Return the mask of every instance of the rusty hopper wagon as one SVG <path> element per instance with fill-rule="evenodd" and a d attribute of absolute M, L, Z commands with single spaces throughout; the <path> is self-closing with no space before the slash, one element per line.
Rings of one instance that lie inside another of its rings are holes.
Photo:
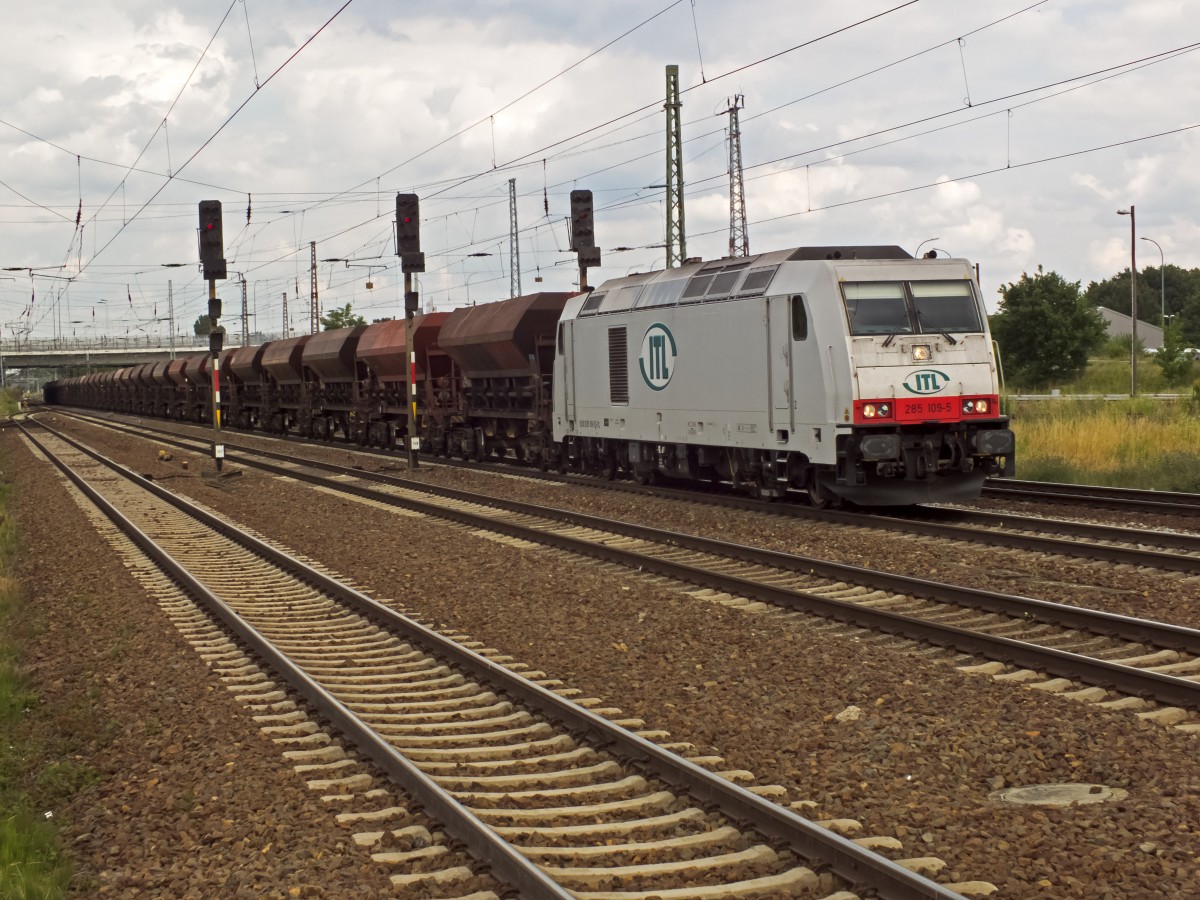
<path fill-rule="evenodd" d="M 359 340 L 356 358 L 366 367 L 366 376 L 360 386 L 359 442 L 389 448 L 396 446 L 397 438 L 407 433 L 408 365 L 405 320 L 390 320 L 369 325 Z M 417 409 L 417 432 L 426 448 L 436 450 L 444 446 L 444 436 L 457 411 L 457 378 L 452 361 L 438 346 L 438 332 L 450 314 L 442 312 L 416 316 L 412 322 Z"/>
<path fill-rule="evenodd" d="M 452 455 L 480 459 L 490 455 L 503 456 L 510 450 L 517 459 L 548 461 L 552 455 L 551 410 L 555 331 L 562 310 L 573 292 L 544 292 L 452 311 L 440 330 L 439 345 L 454 361 L 462 375 L 464 425 L 451 429 L 447 437 L 446 451 Z"/>
<path fill-rule="evenodd" d="M 304 394 L 304 378 L 301 362 L 304 346 L 312 336 L 308 335 L 271 342 L 267 345 L 262 357 L 262 366 L 268 377 L 268 388 L 262 424 L 265 430 L 275 433 L 285 433 L 296 425 L 306 401 Z"/>
<path fill-rule="evenodd" d="M 264 345 L 235 348 L 229 356 L 229 382 L 230 405 L 227 417 L 233 425 L 243 428 L 254 428 L 262 422 L 263 409 L 267 392 L 265 372 L 262 365 L 262 358 L 268 345 Z"/>
<path fill-rule="evenodd" d="M 303 349 L 301 359 L 305 377 L 307 409 L 307 426 L 301 418 L 300 432 L 322 439 L 332 439 L 339 431 L 344 438 L 355 436 L 351 430 L 355 425 L 359 381 L 365 376 L 365 367 L 356 361 L 356 351 L 362 334 L 367 330 L 367 325 L 322 332 L 311 336 Z"/>

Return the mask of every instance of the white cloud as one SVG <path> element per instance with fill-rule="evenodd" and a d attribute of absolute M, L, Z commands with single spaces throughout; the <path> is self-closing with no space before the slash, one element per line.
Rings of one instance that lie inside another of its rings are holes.
<path fill-rule="evenodd" d="M 986 294 L 1040 263 L 1072 280 L 1101 279 L 1128 265 L 1128 229 L 1113 211 L 1136 203 L 1139 233 L 1159 240 L 1171 264 L 1199 266 L 1200 130 L 1144 141 L 1139 138 L 1188 125 L 1200 102 L 1199 54 L 1186 55 L 1052 97 L 1036 88 L 1181 45 L 1191 7 L 1180 0 L 1057 0 L 978 31 L 1021 7 L 928 0 L 791 52 L 776 54 L 887 9 L 877 0 L 815 5 L 756 0 L 741 4 L 696 3 L 678 6 L 556 79 L 565 69 L 655 12 L 629 0 L 586 6 L 468 1 L 411 11 L 381 0 L 356 0 L 269 83 L 264 82 L 341 4 L 327 0 L 261 0 L 234 9 L 172 112 L 167 111 L 220 21 L 218 9 L 138 0 L 96 6 L 45 0 L 24 9 L 19 28 L 7 31 L 0 155 L 3 180 L 38 205 L 1 192 L 2 266 L 57 266 L 95 259 L 70 289 L 71 303 L 89 306 L 136 281 L 147 301 L 111 327 L 122 328 L 164 299 L 170 277 L 182 318 L 198 315 L 205 293 L 194 271 L 196 201 L 224 200 L 231 261 L 251 281 L 263 323 L 281 318 L 280 296 L 306 284 L 310 240 L 322 256 L 390 263 L 365 293 L 365 269 L 321 267 L 322 299 L 333 306 L 353 299 L 387 315 L 399 283 L 390 246 L 390 208 L 397 189 L 421 193 L 429 270 L 421 284 L 444 305 L 482 299 L 507 295 L 507 179 L 516 177 L 526 282 L 539 270 L 548 289 L 569 288 L 573 274 L 562 228 L 570 188 L 589 187 L 597 194 L 597 238 L 607 250 L 593 280 L 662 264 L 663 211 L 664 151 L 664 64 L 681 66 L 689 254 L 715 256 L 727 247 L 728 204 L 722 111 L 730 94 L 743 93 L 742 132 L 752 252 L 808 243 L 896 243 L 910 249 L 936 234 L 938 247 L 980 263 Z M 27 285 L 0 280 L 0 322 L 11 320 L 28 301 Z M 85 209 L 82 253 L 73 224 L 80 198 Z M 223 121 L 248 97 L 248 103 L 219 134 Z M 501 108 L 548 79 L 528 98 Z M 519 168 L 491 170 L 517 158 Z"/>

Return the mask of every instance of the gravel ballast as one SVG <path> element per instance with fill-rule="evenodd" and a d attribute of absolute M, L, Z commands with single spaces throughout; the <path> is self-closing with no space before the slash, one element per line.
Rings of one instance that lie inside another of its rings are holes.
<path fill-rule="evenodd" d="M 246 470 L 233 491 L 216 491 L 195 477 L 204 460 L 188 453 L 162 464 L 152 443 L 71 426 L 106 454 L 160 480 L 348 576 L 378 597 L 393 597 L 427 621 L 451 625 L 646 721 L 756 774 L 759 783 L 784 785 L 789 799 L 814 801 L 814 818 L 857 818 L 869 834 L 894 835 L 905 847 L 893 856 L 936 856 L 948 862 L 947 881 L 993 881 L 1002 897 L 1188 897 L 1200 886 L 1200 787 L 1195 760 L 1197 738 L 1118 713 L 955 672 L 949 665 L 893 650 L 879 640 L 822 637 L 808 624 L 703 603 L 634 575 L 538 549 L 515 551 L 436 520 L 404 517 Z M 491 476 L 488 491 L 516 497 L 553 493 L 555 504 L 605 515 L 620 505 L 624 518 L 651 517 L 657 525 L 904 572 L 977 573 L 984 587 L 998 570 L 985 548 L 941 547 L 908 539 L 838 530 L 666 501 L 636 501 L 586 488 L 548 488 Z M 1178 609 L 1194 584 L 1143 573 L 1107 572 L 1089 566 L 1067 573 L 1061 560 L 1034 560 L 1003 554 L 1006 567 L 1027 580 L 1059 585 L 1063 594 L 1088 606 L 1095 591 L 1143 596 L 1159 590 Z M 1058 782 L 1096 783 L 1128 791 L 1124 800 L 1065 809 L 1004 805 L 989 798 L 1000 788 Z M 60 488 L 28 460 L 18 478 L 19 494 L 43 509 Z M 102 549 L 60 557 L 55 571 L 64 584 L 88 583 Z M 177 636 L 147 632 L 146 643 L 175 647 L 164 666 L 183 665 Z M 122 603 L 120 584 L 92 583 L 95 605 Z M 488 477 L 429 468 L 418 477 L 457 484 Z M 280 791 L 265 775 L 257 801 L 272 812 Z M 129 742 L 130 768 L 144 763 L 147 741 Z M 200 690 L 206 677 L 202 665 L 190 678 Z M 29 559 L 52 546 L 45 533 Z M 1050 590 L 1024 592 L 1057 600 Z M 223 740 L 218 723 L 210 748 Z M 853 705 L 859 717 L 838 716 Z M 270 812 L 272 821 L 297 822 Z"/>

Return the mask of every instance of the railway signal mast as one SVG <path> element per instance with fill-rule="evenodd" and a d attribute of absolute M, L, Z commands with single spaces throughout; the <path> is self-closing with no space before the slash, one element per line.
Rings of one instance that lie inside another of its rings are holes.
<path fill-rule="evenodd" d="M 397 253 L 400 257 L 404 281 L 405 319 L 405 344 L 408 356 L 407 448 L 409 469 L 418 469 L 419 438 L 416 433 L 416 376 L 415 367 L 416 357 L 413 345 L 413 319 L 418 306 L 418 294 L 413 289 L 412 274 L 425 272 L 424 253 L 420 250 L 419 199 L 415 193 L 398 193 L 396 197 L 397 221 Z"/>
<path fill-rule="evenodd" d="M 593 197 L 591 190 L 572 190 L 570 195 L 571 209 L 570 232 L 570 249 L 577 254 L 579 273 L 579 287 L 582 292 L 590 290 L 587 281 L 587 268 L 600 266 L 601 256 L 600 248 L 595 244 Z"/>
<path fill-rule="evenodd" d="M 199 201 L 199 247 L 204 279 L 208 281 L 208 316 L 210 324 L 210 342 L 212 381 L 212 409 L 213 431 L 212 450 L 216 474 L 221 473 L 224 450 L 220 437 L 220 402 L 219 357 L 222 349 L 225 329 L 217 323 L 222 313 L 221 301 L 216 294 L 216 279 L 227 279 L 227 265 L 223 253 L 222 206 L 220 201 Z"/>

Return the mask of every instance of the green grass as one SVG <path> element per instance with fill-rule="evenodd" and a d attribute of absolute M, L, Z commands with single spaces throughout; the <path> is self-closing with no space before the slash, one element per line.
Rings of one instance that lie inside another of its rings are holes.
<path fill-rule="evenodd" d="M 10 574 L 16 546 L 16 532 L 7 513 L 9 486 L 0 481 L 0 897 L 16 900 L 48 900 L 65 896 L 73 872 L 70 862 L 60 851 L 55 823 L 39 808 L 29 790 L 35 791 L 40 804 L 70 796 L 92 777 L 82 766 L 63 764 L 47 765 L 45 749 L 30 737 L 25 721 L 38 711 L 38 699 L 19 674 L 20 645 L 17 640 L 15 621 L 20 605 L 20 593 Z M 0 395 L 0 404 L 13 398 Z"/>
<path fill-rule="evenodd" d="M 1008 401 L 1006 405 L 1017 440 L 1017 476 L 1032 480 L 1134 487 L 1169 491 L 1200 492 L 1200 416 L 1193 400 L 1167 401 L 1125 398 L 1118 400 L 1074 400 Z"/>
<path fill-rule="evenodd" d="M 1010 393 L 1023 394 L 1044 394 L 1055 388 L 1065 395 L 1094 394 L 1118 395 L 1130 393 L 1132 385 L 1131 363 L 1128 344 L 1118 356 L 1106 355 L 1092 358 L 1083 373 L 1072 381 L 1045 386 L 1023 385 L 1012 381 L 1005 386 Z M 1168 383 L 1161 368 L 1155 363 L 1153 355 L 1142 355 L 1138 361 L 1138 394 L 1189 394 L 1200 377 L 1200 362 L 1193 362 L 1191 370 L 1182 380 L 1175 383 Z"/>
<path fill-rule="evenodd" d="M 1003 406 L 1017 438 L 1016 459 L 1017 477 L 1030 480 L 1129 487 L 1194 493 L 1200 491 L 1200 361 L 1180 380 L 1169 384 L 1151 354 L 1138 357 L 1138 400 L 1131 399 L 1130 343 L 1112 339 L 1091 359 L 1083 374 L 1071 381 L 1035 388 L 1009 382 Z M 1015 401 L 1013 394 L 1049 394 L 1055 388 L 1061 398 Z M 1155 399 L 1145 395 L 1174 394 L 1178 399 Z M 1094 400 L 1076 399 L 1083 395 L 1099 396 Z"/>
<path fill-rule="evenodd" d="M 21 393 L 18 389 L 8 388 L 0 392 L 0 417 L 7 417 L 12 415 L 18 411 Z"/>
<path fill-rule="evenodd" d="M 37 817 L 27 811 L 11 812 L 0 820 L 0 896 L 17 900 L 48 900 L 65 896 L 71 873 L 58 851 L 56 829 L 53 823 Z"/>

